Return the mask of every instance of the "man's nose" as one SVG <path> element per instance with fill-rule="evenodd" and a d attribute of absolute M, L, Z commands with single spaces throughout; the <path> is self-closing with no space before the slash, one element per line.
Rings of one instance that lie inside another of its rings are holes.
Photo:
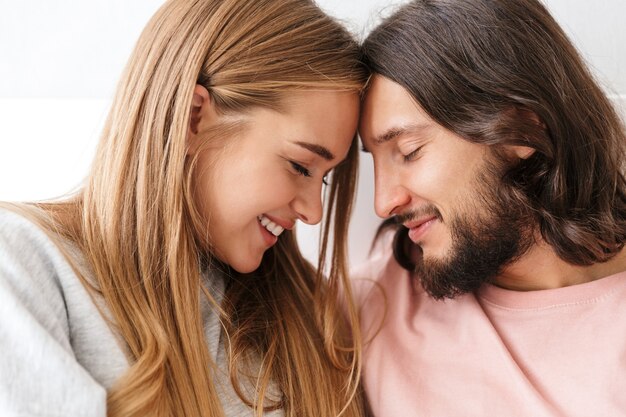
<path fill-rule="evenodd" d="M 382 218 L 387 218 L 393 215 L 398 214 L 399 210 L 410 202 L 410 194 L 406 188 L 401 183 L 398 173 L 388 169 L 377 169 L 375 166 L 375 210 L 377 215 Z"/>

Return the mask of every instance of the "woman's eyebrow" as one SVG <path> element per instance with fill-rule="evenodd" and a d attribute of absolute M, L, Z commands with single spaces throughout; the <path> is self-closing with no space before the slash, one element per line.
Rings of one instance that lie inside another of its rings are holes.
<path fill-rule="evenodd" d="M 335 159 L 335 157 L 330 150 L 320 145 L 311 143 L 298 141 L 295 144 L 316 154 L 326 160 L 331 161 Z"/>

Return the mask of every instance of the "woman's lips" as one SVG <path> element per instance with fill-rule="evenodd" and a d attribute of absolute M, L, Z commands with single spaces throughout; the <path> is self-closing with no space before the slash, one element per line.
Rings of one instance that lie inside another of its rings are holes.
<path fill-rule="evenodd" d="M 274 245 L 278 240 L 278 236 L 276 236 L 268 230 L 267 229 L 261 222 L 261 221 L 257 219 L 258 225 L 261 231 L 262 236 L 267 246 L 270 247 Z"/>

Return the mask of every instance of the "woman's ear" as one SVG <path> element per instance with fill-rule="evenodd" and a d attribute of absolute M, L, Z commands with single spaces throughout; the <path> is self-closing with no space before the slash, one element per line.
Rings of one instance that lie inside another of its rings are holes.
<path fill-rule="evenodd" d="M 209 92 L 204 86 L 197 84 L 194 88 L 191 103 L 191 112 L 189 121 L 187 138 L 188 146 L 190 150 L 194 148 L 193 143 L 198 134 L 214 121 L 216 114 Z"/>

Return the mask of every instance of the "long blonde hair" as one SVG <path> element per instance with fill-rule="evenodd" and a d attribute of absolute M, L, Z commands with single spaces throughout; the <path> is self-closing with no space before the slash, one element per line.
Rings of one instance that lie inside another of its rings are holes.
<path fill-rule="evenodd" d="M 256 106 L 279 108 L 284 95 L 296 89 L 326 89 L 360 92 L 368 75 L 360 62 L 358 46 L 346 30 L 322 12 L 311 0 L 170 0 L 155 14 L 141 35 L 119 85 L 90 174 L 83 189 L 70 201 L 38 205 L 56 220 L 47 227 L 76 243 L 93 269 L 94 279 L 81 278 L 95 296 L 103 298 L 128 352 L 131 367 L 108 393 L 108 416 L 223 416 L 223 411 L 213 382 L 215 367 L 207 349 L 198 300 L 203 291 L 199 263 L 209 255 L 198 236 L 199 225 L 206 224 L 193 207 L 192 165 L 186 158 L 185 144 L 193 89 L 196 83 L 206 86 L 220 111 L 241 111 Z M 326 196 L 327 208 L 324 222 L 319 269 L 314 268 L 300 255 L 294 235 L 287 231 L 265 257 L 261 267 L 251 277 L 233 273 L 220 314 L 229 338 L 229 366 L 234 387 L 259 416 L 266 409 L 282 407 L 287 416 L 356 416 L 362 413 L 359 388 L 360 336 L 346 276 L 346 235 L 354 191 L 358 152 L 354 141 L 347 160 L 337 168 Z M 244 398 L 240 376 L 252 357 L 262 358 L 254 398 Z M 322 275 L 329 237 L 333 237 L 328 276 Z M 270 396 L 271 383 L 280 390 L 278 399 Z M 341 307 L 340 292 L 349 300 Z"/>

